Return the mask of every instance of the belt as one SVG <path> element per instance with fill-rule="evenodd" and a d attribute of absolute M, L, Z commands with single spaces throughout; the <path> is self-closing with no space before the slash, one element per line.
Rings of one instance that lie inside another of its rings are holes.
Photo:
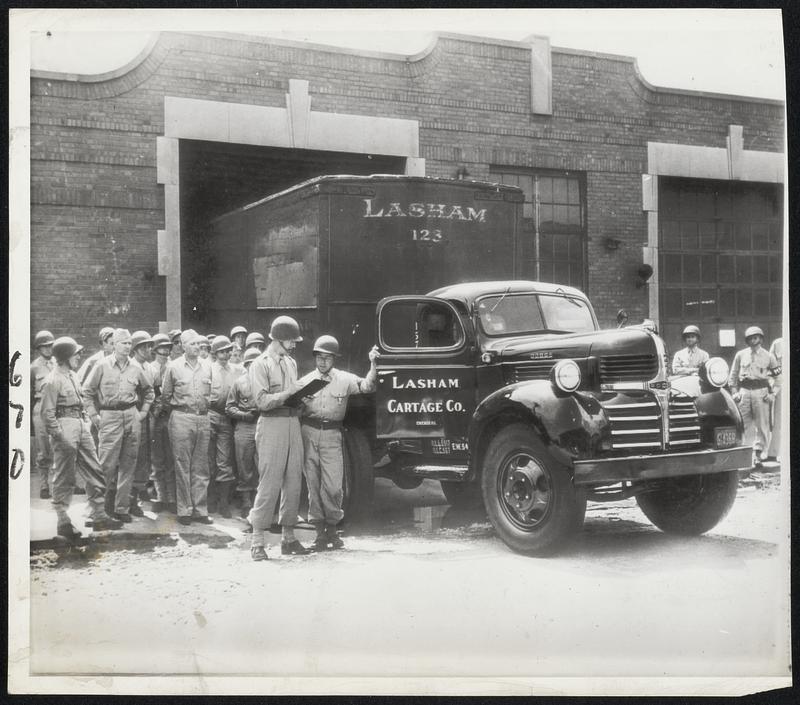
<path fill-rule="evenodd" d="M 286 407 L 282 407 L 274 409 L 267 411 L 260 411 L 260 416 L 265 417 L 295 417 L 299 416 L 299 409 L 290 408 Z"/>
<path fill-rule="evenodd" d="M 130 402 L 132 403 L 114 405 L 104 406 L 100 406 L 97 408 L 101 411 L 107 410 L 120 411 L 126 410 L 136 406 L 136 402 Z"/>
<path fill-rule="evenodd" d="M 208 411 L 206 410 L 197 410 L 187 406 L 183 405 L 181 406 L 173 406 L 172 410 L 194 415 L 198 415 L 202 416 L 207 415 Z"/>
<path fill-rule="evenodd" d="M 767 388 L 769 385 L 767 380 L 762 380 L 744 379 L 740 381 L 739 386 L 742 388 L 752 390 L 756 389 Z"/>
<path fill-rule="evenodd" d="M 304 424 L 320 430 L 333 429 L 342 429 L 342 422 L 338 420 L 329 420 L 307 417 L 303 417 L 300 422 Z"/>
<path fill-rule="evenodd" d="M 83 407 L 77 406 L 56 406 L 55 413 L 56 418 L 83 418 Z"/>

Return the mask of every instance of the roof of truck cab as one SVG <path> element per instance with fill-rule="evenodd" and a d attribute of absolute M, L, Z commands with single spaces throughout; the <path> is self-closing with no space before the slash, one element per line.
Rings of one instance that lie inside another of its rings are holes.
<path fill-rule="evenodd" d="M 551 283 L 520 280 L 507 280 L 503 281 L 470 282 L 442 287 L 428 293 L 428 296 L 463 302 L 468 307 L 477 299 L 485 295 L 510 293 L 528 293 L 561 294 L 577 297 L 586 300 L 585 294 L 578 289 L 569 286 Z"/>
<path fill-rule="evenodd" d="M 315 177 L 302 182 L 214 218 L 211 222 L 223 219 L 235 213 L 243 212 L 268 202 L 281 199 L 304 190 L 314 190 L 318 193 L 336 192 L 338 188 L 348 183 L 353 183 L 365 185 L 380 182 L 434 183 L 511 193 L 518 192 L 521 201 L 523 197 L 522 190 L 516 186 L 490 182 L 432 177 L 389 174 L 355 175 L 324 175 Z"/>

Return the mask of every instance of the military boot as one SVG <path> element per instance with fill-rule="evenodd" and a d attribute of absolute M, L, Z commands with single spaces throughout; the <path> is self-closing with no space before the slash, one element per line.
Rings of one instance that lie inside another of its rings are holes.
<path fill-rule="evenodd" d="M 129 511 L 130 515 L 138 517 L 143 517 L 144 513 L 138 502 L 139 497 L 139 493 L 136 488 L 132 488 L 130 495 Z"/>

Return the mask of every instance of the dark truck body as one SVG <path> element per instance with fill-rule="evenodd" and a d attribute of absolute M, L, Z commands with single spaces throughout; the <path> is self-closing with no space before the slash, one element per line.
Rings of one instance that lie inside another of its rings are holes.
<path fill-rule="evenodd" d="M 581 527 L 587 500 L 608 501 L 635 496 L 646 515 L 663 530 L 689 534 L 707 532 L 728 512 L 735 498 L 739 469 L 750 466 L 751 448 L 742 446 L 742 422 L 735 404 L 719 382 L 722 373 L 703 369 L 700 376 L 669 380 L 663 340 L 648 330 L 633 328 L 601 331 L 587 297 L 571 287 L 522 280 L 520 234 L 521 192 L 513 187 L 413 177 L 322 177 L 218 219 L 215 224 L 219 243 L 240 243 L 222 248 L 232 271 L 243 271 L 235 296 L 220 301 L 261 310 L 259 328 L 280 312 L 297 317 L 308 341 L 298 347 L 300 371 L 311 369 L 311 340 L 328 332 L 338 336 L 347 355 L 342 366 L 362 373 L 369 348 L 376 343 L 381 351 L 376 394 L 351 399 L 345 426 L 345 490 L 350 512 L 369 501 L 374 474 L 388 476 L 401 487 L 414 487 L 425 478 L 439 479 L 451 504 L 481 502 L 499 534 L 514 550 L 542 555 L 557 549 Z M 224 323 L 245 320 L 242 308 L 219 309 Z"/>

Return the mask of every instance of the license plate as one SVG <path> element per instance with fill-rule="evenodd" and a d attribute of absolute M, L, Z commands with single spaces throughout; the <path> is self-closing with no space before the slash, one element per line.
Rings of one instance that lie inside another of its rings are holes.
<path fill-rule="evenodd" d="M 734 446 L 736 442 L 736 429 L 733 427 L 721 427 L 715 429 L 715 448 L 724 448 Z"/>

